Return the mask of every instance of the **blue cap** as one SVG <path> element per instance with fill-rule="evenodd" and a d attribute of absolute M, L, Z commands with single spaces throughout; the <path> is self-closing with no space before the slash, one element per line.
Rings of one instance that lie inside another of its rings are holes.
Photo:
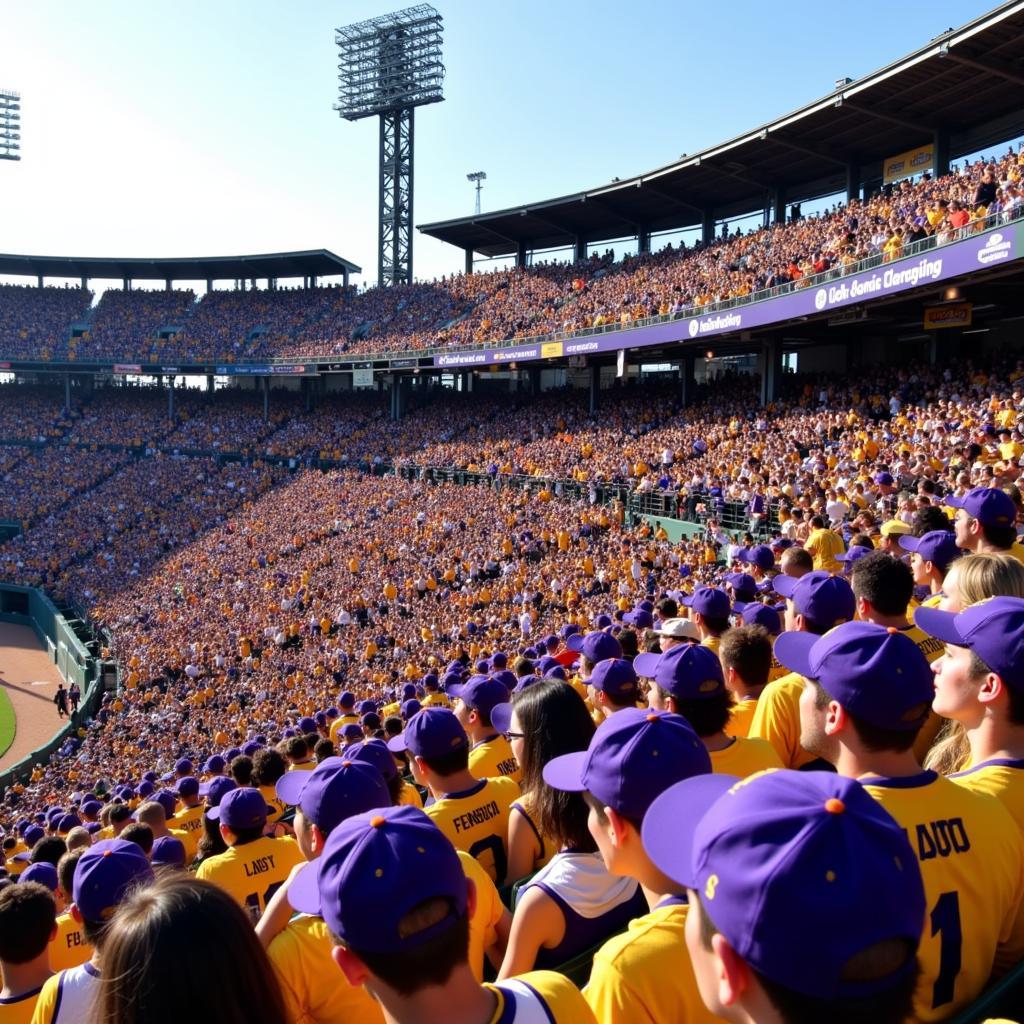
<path fill-rule="evenodd" d="M 398 768 L 394 756 L 388 748 L 387 744 L 381 739 L 368 739 L 355 744 L 346 749 L 345 754 L 346 758 L 369 764 L 376 768 L 386 782 L 398 775 Z"/>
<path fill-rule="evenodd" d="M 450 697 L 462 700 L 466 706 L 488 717 L 495 705 L 508 701 L 509 687 L 501 680 L 485 676 L 476 676 L 462 684 L 455 684 L 447 688 L 447 692 Z"/>
<path fill-rule="evenodd" d="M 623 652 L 618 640 L 609 634 L 602 631 L 595 631 L 584 635 L 577 633 L 570 636 L 565 643 L 568 650 L 581 654 L 595 664 L 610 658 L 621 658 Z"/>
<path fill-rule="evenodd" d="M 595 667 L 587 683 L 596 690 L 603 692 L 616 699 L 618 703 L 635 701 L 639 694 L 637 675 L 632 663 L 622 658 L 611 658 L 600 661 Z"/>
<path fill-rule="evenodd" d="M 261 828 L 266 824 L 269 808 L 260 790 L 248 787 L 234 789 L 223 796 L 217 806 L 209 809 L 207 813 L 208 817 L 219 822 L 232 830 Z"/>
<path fill-rule="evenodd" d="M 22 872 L 19 878 L 19 882 L 35 882 L 43 885 L 52 892 L 56 892 L 59 882 L 56 867 L 50 863 L 43 860 L 32 864 Z"/>
<path fill-rule="evenodd" d="M 691 595 L 683 597 L 681 603 L 690 608 L 695 612 L 713 619 L 727 618 L 731 609 L 731 603 L 725 591 L 717 588 L 706 586 L 698 586 Z"/>
<path fill-rule="evenodd" d="M 926 533 L 920 537 L 902 536 L 898 538 L 899 547 L 907 551 L 916 553 L 926 562 L 932 562 L 940 571 L 945 571 L 951 563 L 961 556 L 961 552 L 956 543 L 955 534 L 944 530 L 937 530 Z"/>
<path fill-rule="evenodd" d="M 1014 526 L 1016 522 L 1016 506 L 1008 494 L 997 488 L 978 487 L 970 490 L 961 498 L 952 495 L 946 496 L 943 500 L 947 506 L 964 509 L 970 516 L 986 526 Z"/>
<path fill-rule="evenodd" d="M 75 865 L 72 897 L 84 920 L 98 924 L 107 921 L 132 888 L 153 881 L 153 874 L 149 862 L 139 846 L 126 840 L 112 839 L 99 842 L 87 848 Z"/>
<path fill-rule="evenodd" d="M 236 789 L 237 785 L 234 780 L 225 776 L 218 776 L 200 785 L 199 794 L 205 797 L 209 806 L 214 807 L 219 804 L 224 795 Z"/>
<path fill-rule="evenodd" d="M 785 575 L 776 576 L 773 581 L 773 589 L 782 596 L 792 600 L 797 611 L 819 629 L 828 629 L 854 618 L 856 602 L 852 589 L 847 581 L 822 570 L 817 570 L 806 574 L 798 579 Z"/>
<path fill-rule="evenodd" d="M 184 868 L 186 860 L 186 852 L 185 847 L 181 840 L 173 836 L 161 836 L 153 843 L 150 860 L 152 864 Z"/>

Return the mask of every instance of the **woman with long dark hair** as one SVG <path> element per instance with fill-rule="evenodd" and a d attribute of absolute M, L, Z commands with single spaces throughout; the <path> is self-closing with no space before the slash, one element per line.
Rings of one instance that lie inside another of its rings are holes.
<path fill-rule="evenodd" d="M 103 970 L 97 1020 L 101 1024 L 178 1024 L 184 1016 L 225 1024 L 288 1024 L 285 1008 L 274 971 L 245 914 L 231 896 L 213 884 L 177 873 L 163 876 L 154 884 L 141 889 L 121 905 L 110 923 L 104 947 Z M 187 977 L 187 1013 L 182 1008 L 183 983 Z"/>

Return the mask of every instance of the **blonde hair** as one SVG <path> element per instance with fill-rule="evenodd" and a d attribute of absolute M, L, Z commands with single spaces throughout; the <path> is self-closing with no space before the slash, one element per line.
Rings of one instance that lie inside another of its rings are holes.
<path fill-rule="evenodd" d="M 956 582 L 962 598 L 962 609 L 993 596 L 1007 596 L 1024 598 L 1024 565 L 1009 554 L 979 552 L 959 559 L 951 566 L 950 571 L 957 570 Z M 970 749 L 965 729 L 959 722 L 947 720 L 924 760 L 924 767 L 946 775 L 962 770 L 970 761 Z"/>

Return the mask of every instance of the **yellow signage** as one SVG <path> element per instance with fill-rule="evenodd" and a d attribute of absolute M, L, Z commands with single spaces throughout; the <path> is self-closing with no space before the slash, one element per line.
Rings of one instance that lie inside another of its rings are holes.
<path fill-rule="evenodd" d="M 968 302 L 959 302 L 933 306 L 924 308 L 923 329 L 928 330 L 970 326 L 972 322 L 972 304 Z"/>
<path fill-rule="evenodd" d="M 887 184 L 923 173 L 934 169 L 934 146 L 930 144 L 889 157 L 885 161 L 883 171 L 883 182 Z"/>
<path fill-rule="evenodd" d="M 548 343 L 543 343 L 541 347 L 541 354 L 542 358 L 554 358 L 563 356 L 563 342 L 550 342 Z"/>

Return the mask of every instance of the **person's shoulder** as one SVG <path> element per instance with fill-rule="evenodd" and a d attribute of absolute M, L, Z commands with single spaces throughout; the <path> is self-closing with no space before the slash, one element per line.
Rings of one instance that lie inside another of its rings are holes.
<path fill-rule="evenodd" d="M 554 1024 L 596 1024 L 596 1018 L 579 989 L 565 976 L 553 971 L 531 971 L 499 983 L 496 987 L 504 991 L 511 991 L 513 995 L 524 994 L 539 998 L 546 1009 L 548 1021 Z M 524 1019 L 531 1018 L 524 1013 Z"/>
<path fill-rule="evenodd" d="M 500 794 L 507 797 L 510 802 L 520 795 L 520 788 L 518 783 L 510 777 L 506 776 L 495 776 L 487 779 L 485 788 L 495 794 Z"/>
<path fill-rule="evenodd" d="M 688 909 L 687 904 L 677 904 L 664 908 L 658 908 L 631 921 L 627 930 L 608 939 L 595 954 L 595 963 L 599 960 L 604 964 L 620 969 L 630 966 L 636 958 L 644 956 L 644 950 L 655 941 L 661 941 L 670 936 L 673 942 L 680 941 Z"/>

